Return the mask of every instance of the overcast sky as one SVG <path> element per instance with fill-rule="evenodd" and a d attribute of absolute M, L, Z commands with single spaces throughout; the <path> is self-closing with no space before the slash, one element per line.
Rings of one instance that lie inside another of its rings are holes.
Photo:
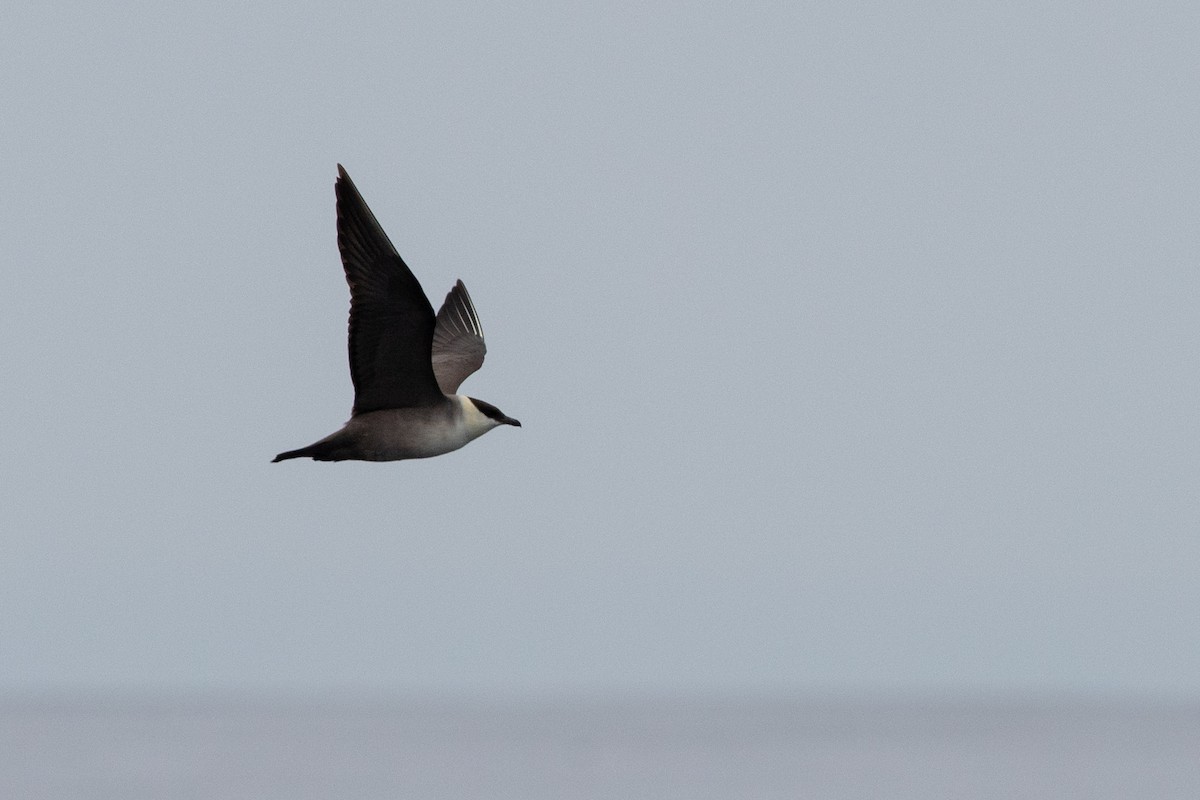
<path fill-rule="evenodd" d="M 1200 333 L 1200 12 L 1194 3 L 888 3 L 668 4 L 29 4 L 3 12 L 0 27 L 0 232 L 5 280 L 0 319 L 0 692 L 102 689 L 435 692 L 1035 692 L 1200 697 L 1200 385 L 1196 365 Z M 333 182 L 341 161 L 436 305 L 458 277 L 470 288 L 489 340 L 488 362 L 462 388 L 522 420 L 440 459 L 379 464 L 269 460 L 339 428 L 352 405 L 345 339 L 348 294 L 336 251 Z"/>

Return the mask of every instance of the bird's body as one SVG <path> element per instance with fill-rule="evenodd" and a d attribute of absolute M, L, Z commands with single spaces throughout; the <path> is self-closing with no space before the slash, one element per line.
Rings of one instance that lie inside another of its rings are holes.
<path fill-rule="evenodd" d="M 280 454 L 275 461 L 308 456 L 320 461 L 358 460 L 383 461 L 432 457 L 456 450 L 500 424 L 479 411 L 471 398 L 454 394 L 439 405 L 379 410 L 355 415 L 338 431 L 305 448 Z"/>
<path fill-rule="evenodd" d="M 432 457 L 456 450 L 500 424 L 521 425 L 491 404 L 455 393 L 463 380 L 482 365 L 486 349 L 477 314 L 462 281 L 455 283 L 437 316 L 416 279 L 400 257 L 341 165 L 336 185 L 339 248 L 351 292 L 349 339 L 351 376 L 356 391 L 352 418 L 338 431 L 306 447 L 278 454 L 273 461 L 307 457 L 323 461 L 359 460 L 382 461 Z"/>

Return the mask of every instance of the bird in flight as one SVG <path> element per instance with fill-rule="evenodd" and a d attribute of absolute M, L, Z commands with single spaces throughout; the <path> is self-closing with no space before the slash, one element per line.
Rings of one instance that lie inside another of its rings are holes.
<path fill-rule="evenodd" d="M 436 316 L 420 284 L 404 262 L 340 163 L 335 185 L 338 245 L 351 295 L 349 322 L 349 364 L 355 395 L 351 418 L 340 430 L 308 446 L 276 455 L 273 462 L 306 457 L 321 461 L 361 460 L 382 461 L 432 457 L 456 450 L 497 426 L 522 424 L 487 402 L 455 393 L 464 380 L 483 364 L 486 350 L 482 328 L 470 297 L 461 279 L 451 289 Z"/>

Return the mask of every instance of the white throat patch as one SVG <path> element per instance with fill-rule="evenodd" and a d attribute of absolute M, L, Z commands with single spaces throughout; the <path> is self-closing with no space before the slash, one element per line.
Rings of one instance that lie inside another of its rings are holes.
<path fill-rule="evenodd" d="M 474 439 L 501 424 L 485 414 L 465 395 L 455 395 L 460 405 L 463 415 L 463 424 L 470 439 Z"/>

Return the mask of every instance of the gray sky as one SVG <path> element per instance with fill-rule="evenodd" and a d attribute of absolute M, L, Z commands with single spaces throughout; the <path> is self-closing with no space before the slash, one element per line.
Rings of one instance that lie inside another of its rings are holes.
<path fill-rule="evenodd" d="M 665 4 L 369 4 L 44 5 L 6 10 L 0 30 L 3 295 L 0 488 L 0 691 L 92 688 L 455 691 L 1089 692 L 1200 697 L 1200 414 L 1199 58 L 1195 4 L 827 4 Z M 489 338 L 488 364 L 463 387 L 523 421 L 437 460 L 384 464 L 268 462 L 337 428 L 349 414 L 345 287 L 335 245 L 333 180 L 342 161 L 436 304 L 458 277 L 470 288 Z"/>

